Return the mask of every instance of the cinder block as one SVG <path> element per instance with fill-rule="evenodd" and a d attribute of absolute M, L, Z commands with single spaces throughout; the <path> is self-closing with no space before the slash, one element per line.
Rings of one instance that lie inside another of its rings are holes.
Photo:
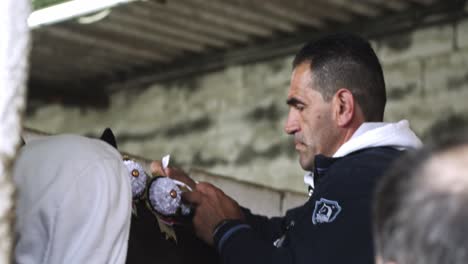
<path fill-rule="evenodd" d="M 253 182 L 281 190 L 288 190 L 302 192 L 306 190 L 303 180 L 304 173 L 298 163 L 297 158 L 292 159 L 285 155 L 281 155 L 275 158 L 273 158 L 260 154 L 260 157 L 252 158 L 244 164 L 229 164 L 210 167 L 204 167 L 203 169 L 217 174 L 233 176 L 237 179 L 249 182 Z M 200 167 L 196 164 L 193 164 L 193 166 Z"/>
<path fill-rule="evenodd" d="M 456 116 L 467 116 L 468 106 L 466 102 L 468 98 L 468 50 L 464 49 L 454 53 L 435 56 L 426 59 L 422 61 L 423 65 L 421 68 L 422 74 L 422 88 L 420 93 L 411 94 L 399 100 L 390 100 L 387 105 L 385 116 L 387 121 L 396 121 L 402 119 L 409 119 L 411 126 L 418 135 L 424 138 L 428 137 L 436 127 L 440 127 L 440 124 Z"/>
<path fill-rule="evenodd" d="M 421 66 L 420 61 L 416 60 L 411 60 L 398 63 L 390 64 L 383 65 L 385 79 L 387 91 L 387 97 L 388 101 L 401 100 L 409 96 L 416 96 L 421 94 L 422 85 Z"/>
<path fill-rule="evenodd" d="M 244 68 L 241 66 L 231 66 L 223 70 L 207 74 L 200 76 L 194 91 L 192 91 L 190 97 L 188 99 L 201 106 L 212 101 L 218 102 L 217 107 L 211 110 L 220 111 L 232 111 L 232 107 L 239 107 L 243 103 L 242 98 L 245 98 L 247 94 L 243 84 L 243 80 Z"/>
<path fill-rule="evenodd" d="M 401 100 L 388 101 L 386 108 L 384 121 L 389 122 L 396 122 L 405 119 L 409 121 L 411 129 L 419 136 L 422 136 L 430 125 L 431 119 L 433 118 L 432 113 L 433 108 L 427 104 L 427 100 L 418 96 L 409 96 Z"/>
<path fill-rule="evenodd" d="M 385 64 L 393 63 L 404 60 L 408 60 L 420 57 L 425 57 L 437 55 L 437 54 L 450 52 L 453 48 L 453 37 L 454 31 L 452 25 L 441 25 L 423 29 L 419 29 L 415 31 L 403 34 L 393 35 L 379 40 L 379 46 L 377 53 L 381 61 Z"/>
<path fill-rule="evenodd" d="M 460 48 L 467 48 L 468 46 L 468 19 L 464 19 L 458 23 L 456 27 L 457 41 L 457 47 Z"/>
<path fill-rule="evenodd" d="M 440 127 L 440 123 L 453 122 L 449 120 L 457 120 L 459 116 L 463 119 L 468 119 L 468 104 L 466 104 L 468 97 L 468 89 L 463 89 L 456 92 L 449 91 L 451 92 L 430 93 L 423 97 L 419 96 L 415 96 L 406 98 L 404 100 L 389 102 L 386 109 L 385 120 L 391 122 L 403 119 L 407 119 L 410 121 L 410 125 L 417 135 L 424 139 L 428 139 L 428 135 L 432 134 L 435 128 Z M 468 125 L 467 123 L 457 122 L 460 125 Z"/>
<path fill-rule="evenodd" d="M 228 195 L 234 198 L 239 204 L 248 208 L 254 213 L 269 216 L 277 216 L 281 215 L 280 205 L 282 193 L 267 187 L 240 181 L 226 177 L 212 174 L 198 170 L 191 170 L 191 176 L 199 181 L 206 181 L 220 188 Z"/>
<path fill-rule="evenodd" d="M 285 96 L 289 85 L 292 69 L 292 64 L 293 56 L 286 56 L 288 57 L 279 58 L 265 62 L 249 64 L 244 66 L 244 84 L 253 94 L 265 96 L 265 95 L 270 94 L 278 97 Z M 265 91 L 269 91 L 266 94 Z"/>
<path fill-rule="evenodd" d="M 443 93 L 457 92 L 468 89 L 468 48 L 445 56 L 436 56 L 426 59 L 424 76 L 425 90 L 426 96 L 438 96 Z"/>
<path fill-rule="evenodd" d="M 468 61 L 467 56 L 458 53 L 447 56 L 439 56 L 426 60 L 422 68 L 423 84 L 420 92 L 407 95 L 407 96 L 398 100 L 389 100 L 387 104 L 385 115 L 385 120 L 391 122 L 397 121 L 403 119 L 408 119 L 412 128 L 419 136 L 424 137 L 429 134 L 433 126 L 437 123 L 447 119 L 457 113 L 465 116 L 468 111 L 468 106 L 466 102 L 468 99 L 468 90 L 467 73 L 466 69 Z"/>

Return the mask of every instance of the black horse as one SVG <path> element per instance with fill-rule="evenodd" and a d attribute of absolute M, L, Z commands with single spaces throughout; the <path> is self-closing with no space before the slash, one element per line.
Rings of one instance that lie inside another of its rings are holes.
<path fill-rule="evenodd" d="M 181 225 L 175 225 L 174 228 L 177 238 L 177 242 L 171 239 L 167 240 L 165 234 L 161 233 L 156 217 L 145 204 L 141 201 L 135 204 L 137 215 L 132 214 L 127 259 L 126 263 L 131 264 L 151 264 L 155 263 L 160 264 L 202 263 L 204 264 L 219 263 L 219 259 L 216 251 L 201 240 L 196 237 L 191 226 L 191 217 L 186 217 Z M 101 139 L 108 143 L 117 149 L 117 143 L 113 133 L 108 127 L 102 134 Z"/>

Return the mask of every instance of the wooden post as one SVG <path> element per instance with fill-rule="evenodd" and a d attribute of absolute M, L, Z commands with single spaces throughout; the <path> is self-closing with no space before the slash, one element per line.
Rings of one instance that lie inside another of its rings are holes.
<path fill-rule="evenodd" d="M 20 141 L 21 123 L 25 105 L 25 87 L 28 71 L 29 37 L 29 30 L 27 26 L 27 18 L 30 12 L 29 5 L 29 0 L 1 0 L 0 3 L 0 264 L 12 262 L 14 237 L 14 197 L 15 189 L 11 176 L 13 164 L 18 148 Z"/>

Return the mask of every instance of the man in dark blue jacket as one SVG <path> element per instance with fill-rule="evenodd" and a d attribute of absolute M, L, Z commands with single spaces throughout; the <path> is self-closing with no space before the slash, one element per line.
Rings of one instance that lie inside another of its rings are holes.
<path fill-rule="evenodd" d="M 421 142 L 409 128 L 408 122 L 404 120 L 397 123 L 382 123 L 386 99 L 385 84 L 381 66 L 371 46 L 366 40 L 352 34 L 336 34 L 306 44 L 295 57 L 287 102 L 290 108 L 284 131 L 294 137 L 301 167 L 308 172 L 304 178 L 309 187 L 311 197 L 304 205 L 288 211 L 285 217 L 268 219 L 264 217 L 251 214 L 247 209 L 241 209 L 238 204 L 219 189 L 207 183 L 196 184 L 185 176 L 179 169 L 169 169 L 163 170 L 157 162 L 153 163 L 154 171 L 183 180 L 191 185 L 196 191 L 186 194 L 185 199 L 195 205 L 193 224 L 198 237 L 217 248 L 223 263 L 315 263 L 374 263 L 374 255 L 371 227 L 371 199 L 375 184 L 383 172 L 403 149 L 420 147 Z"/>

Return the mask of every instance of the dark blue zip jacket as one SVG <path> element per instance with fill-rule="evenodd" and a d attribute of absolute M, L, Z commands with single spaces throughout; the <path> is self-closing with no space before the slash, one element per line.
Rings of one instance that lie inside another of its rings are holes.
<path fill-rule="evenodd" d="M 376 183 L 390 164 L 401 152 L 392 148 L 384 147 L 364 149 L 350 154 L 341 158 L 329 158 L 321 155 L 315 156 L 315 166 L 314 177 L 315 189 L 309 200 L 302 206 L 289 210 L 284 217 L 268 218 L 251 214 L 249 210 L 245 210 L 246 221 L 226 221 L 215 231 L 214 240 L 219 252 L 222 262 L 227 264 L 236 263 L 244 264 L 281 263 L 340 264 L 344 263 L 361 264 L 374 264 L 374 254 L 372 237 L 371 210 L 372 197 Z"/>

